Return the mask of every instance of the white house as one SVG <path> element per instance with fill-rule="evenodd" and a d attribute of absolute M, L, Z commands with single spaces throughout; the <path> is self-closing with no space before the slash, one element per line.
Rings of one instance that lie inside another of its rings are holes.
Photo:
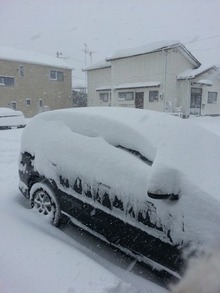
<path fill-rule="evenodd" d="M 165 42 L 159 42 L 132 49 L 119 50 L 113 56 L 102 62 L 96 64 L 87 68 L 88 92 L 88 106 L 118 106 L 142 108 L 159 111 L 176 112 L 180 111 L 185 118 L 190 114 L 205 115 L 215 115 L 220 114 L 220 75 L 217 66 L 202 66 L 200 62 L 188 51 L 184 45 L 177 41 L 167 41 Z"/>

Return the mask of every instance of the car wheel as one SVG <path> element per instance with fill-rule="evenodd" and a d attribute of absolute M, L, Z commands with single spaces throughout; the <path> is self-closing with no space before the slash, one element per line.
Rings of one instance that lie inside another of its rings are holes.
<path fill-rule="evenodd" d="M 49 221 L 51 223 L 57 227 L 60 223 L 61 216 L 60 207 L 59 203 L 54 193 L 53 189 L 49 186 L 47 184 L 38 182 L 33 185 L 30 190 L 30 193 L 31 207 L 36 210 L 41 214 L 45 216 Z"/>

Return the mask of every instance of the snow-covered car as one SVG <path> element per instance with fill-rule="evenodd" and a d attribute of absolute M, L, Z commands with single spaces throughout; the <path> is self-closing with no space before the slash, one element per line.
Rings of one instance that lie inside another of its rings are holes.
<path fill-rule="evenodd" d="M 184 264 L 183 252 L 187 248 L 210 247 L 220 243 L 220 182 L 219 178 L 220 164 L 220 137 L 194 124 L 188 119 L 181 119 L 165 113 L 126 108 L 99 108 L 83 108 L 52 111 L 35 116 L 25 128 L 22 137 L 19 170 L 20 181 L 19 188 L 26 198 L 30 200 L 32 207 L 48 217 L 54 225 L 58 225 L 63 215 L 68 216 L 72 222 L 135 257 L 140 261 L 164 270 L 177 276 L 182 271 Z"/>
<path fill-rule="evenodd" d="M 9 108 L 0 108 L 0 130 L 15 128 L 21 128 L 25 127 L 26 123 L 25 117 L 21 111 L 17 111 Z"/>

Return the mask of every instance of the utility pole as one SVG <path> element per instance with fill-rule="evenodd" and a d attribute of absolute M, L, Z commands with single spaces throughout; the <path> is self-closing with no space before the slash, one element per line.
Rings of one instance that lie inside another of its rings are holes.
<path fill-rule="evenodd" d="M 86 68 L 87 66 L 87 58 L 88 48 L 87 50 L 88 47 L 86 43 L 84 43 L 84 48 L 85 58 L 85 70 Z M 87 87 L 87 74 L 86 70 L 85 71 L 85 87 Z"/>
<path fill-rule="evenodd" d="M 87 45 L 88 44 L 84 43 L 84 47 L 85 61 L 85 68 L 86 70 L 87 64 L 87 54 L 89 55 L 90 61 L 90 65 L 92 65 L 92 54 L 97 53 L 94 51 L 89 50 Z M 86 87 L 87 85 L 87 74 L 85 70 L 85 85 Z"/>

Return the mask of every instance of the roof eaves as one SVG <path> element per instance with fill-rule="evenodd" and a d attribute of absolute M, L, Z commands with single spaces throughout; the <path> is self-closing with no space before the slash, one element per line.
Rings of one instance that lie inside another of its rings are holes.
<path fill-rule="evenodd" d="M 177 80 L 195 79 L 196 78 L 205 73 L 211 70 L 211 69 L 215 69 L 213 70 L 217 71 L 219 70 L 217 66 L 213 65 L 211 66 L 210 66 L 206 68 L 203 69 L 205 70 L 200 71 L 197 73 L 185 75 L 181 76 L 181 73 L 178 77 L 177 75 Z M 196 70 L 195 68 L 194 71 L 200 69 L 198 68 Z M 191 71 L 192 73 L 193 71 L 193 70 Z"/>
<path fill-rule="evenodd" d="M 111 63 L 106 60 L 99 62 L 84 69 L 83 70 L 84 72 L 87 71 L 97 70 L 107 68 L 111 68 Z"/>
<path fill-rule="evenodd" d="M 189 60 L 193 61 L 194 65 L 199 67 L 201 64 L 192 54 L 189 50 L 187 50 L 185 46 L 181 43 L 179 42 L 178 42 L 168 45 L 152 50 L 145 52 L 135 54 L 129 54 L 124 56 L 114 57 L 115 56 L 106 59 L 106 61 L 109 61 L 123 59 L 131 57 L 139 56 L 143 55 L 150 54 L 162 51 L 165 51 L 171 49 L 180 47 L 179 48 L 191 59 Z"/>
<path fill-rule="evenodd" d="M 149 54 L 158 52 L 163 51 L 170 49 L 175 48 L 181 45 L 181 43 L 177 42 L 179 43 L 176 43 L 169 45 L 157 48 L 158 49 L 151 50 L 144 52 L 144 51 L 140 53 L 136 53 L 130 54 L 124 56 L 114 57 L 115 56 L 106 59 L 106 61 L 110 61 L 115 60 L 123 59 L 131 57 L 139 56 Z"/>
<path fill-rule="evenodd" d="M 217 72 L 218 69 L 215 65 L 214 66 L 210 66 L 210 67 L 202 71 L 197 74 L 195 74 L 194 78 L 195 78 L 201 75 L 202 74 L 203 74 L 211 70 L 212 69 L 216 70 Z"/>
<path fill-rule="evenodd" d="M 0 57 L 0 60 L 15 62 L 21 62 L 19 63 L 29 64 L 45 66 L 49 67 L 58 68 L 66 69 L 70 70 L 74 70 L 75 69 L 71 66 L 67 64 L 60 64 L 56 63 L 56 64 L 52 62 L 44 62 L 31 60 L 27 60 L 22 58 L 8 57 Z"/>
<path fill-rule="evenodd" d="M 87 68 L 83 69 L 84 73 L 86 71 L 98 70 L 107 68 L 111 68 L 111 64 L 110 66 L 96 67 L 91 68 Z"/>
<path fill-rule="evenodd" d="M 190 58 L 190 59 L 194 61 L 196 66 L 199 66 L 197 67 L 201 66 L 201 64 L 195 56 L 181 43 L 180 42 L 178 47 L 180 47 Z"/>

